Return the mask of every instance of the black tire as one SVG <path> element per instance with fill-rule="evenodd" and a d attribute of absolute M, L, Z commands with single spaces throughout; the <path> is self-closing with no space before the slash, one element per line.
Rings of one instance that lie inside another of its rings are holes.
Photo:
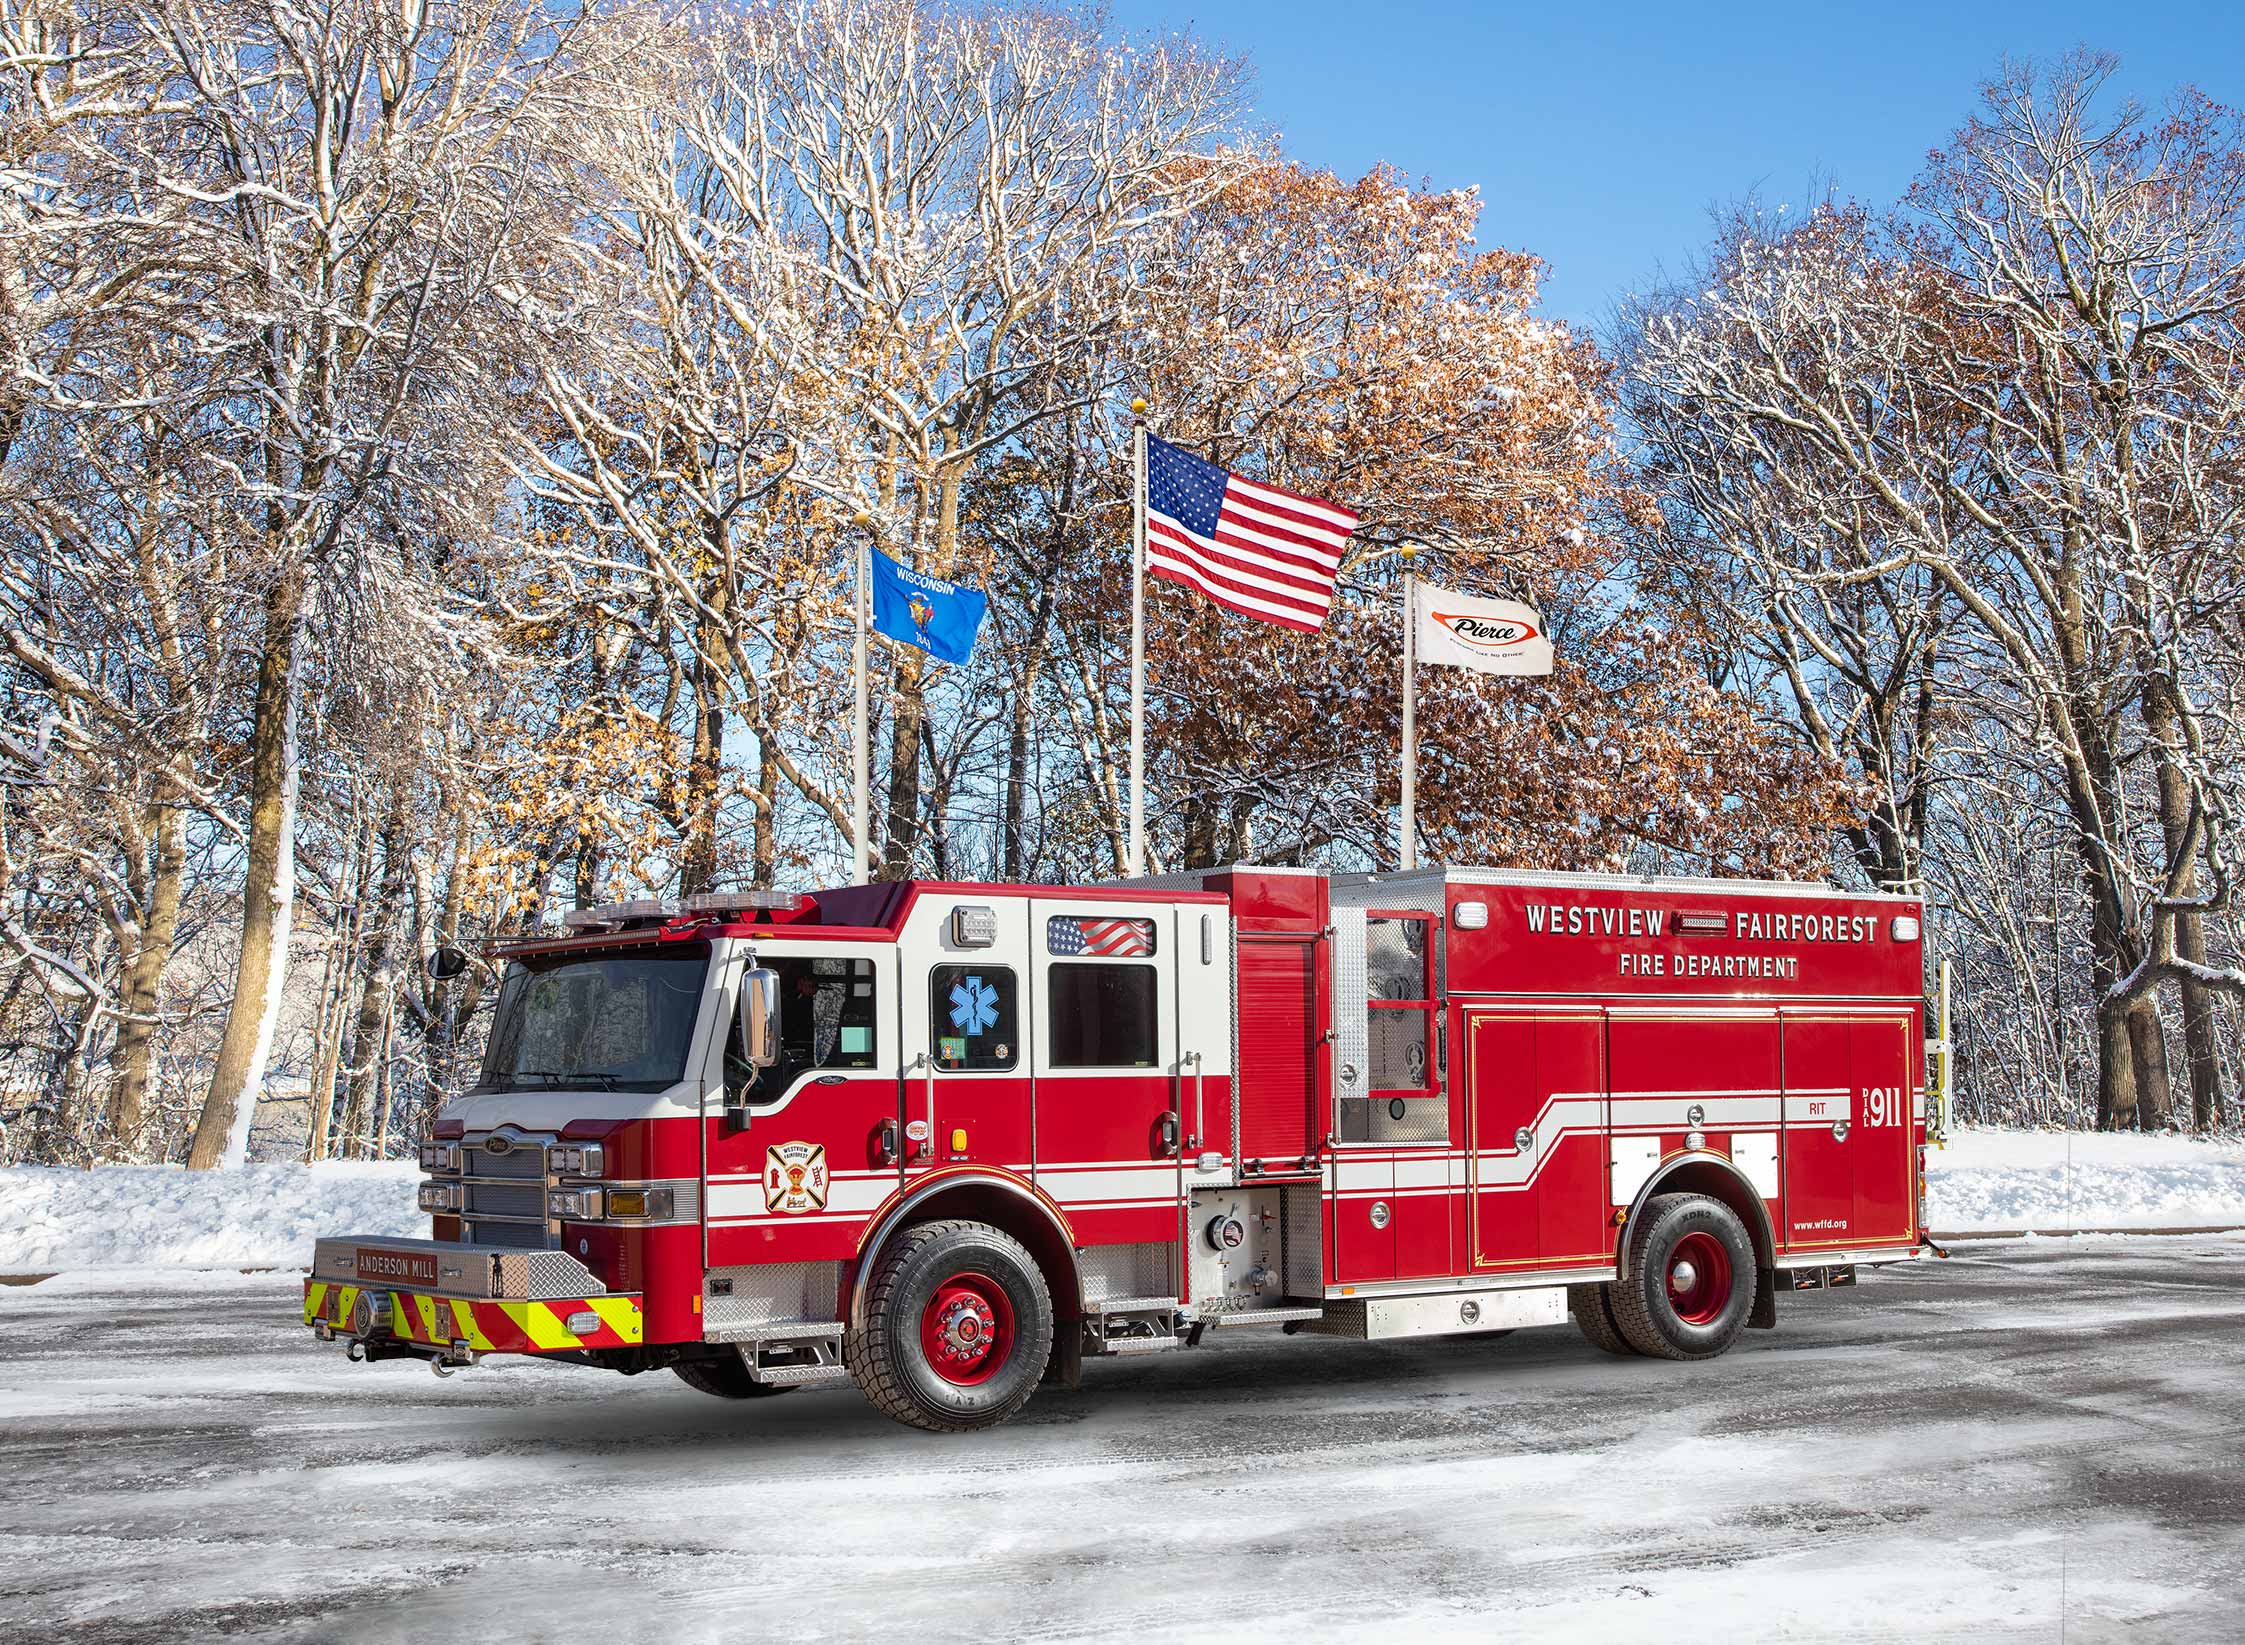
<path fill-rule="evenodd" d="M 1624 1336 L 1614 1318 L 1609 1296 L 1610 1286 L 1603 1284 L 1586 1284 L 1568 1287 L 1570 1310 L 1581 1332 L 1590 1343 L 1605 1353 L 1620 1356 L 1634 1356 L 1636 1351 Z"/>
<path fill-rule="evenodd" d="M 1048 1288 L 1034 1260 L 1018 1242 L 992 1226 L 968 1221 L 938 1221 L 911 1227 L 899 1234 L 880 1258 L 870 1284 L 864 1316 L 845 1338 L 845 1361 L 872 1405 L 899 1422 L 934 1432 L 965 1432 L 994 1426 L 1018 1412 L 1034 1394 L 1051 1356 L 1055 1316 Z M 961 1285 L 985 1298 L 984 1315 L 1004 1321 L 996 1331 L 977 1325 L 996 1360 L 940 1369 L 929 1356 L 923 1325 L 936 1314 L 939 1294 L 959 1295 Z"/>
<path fill-rule="evenodd" d="M 1747 1324 L 1757 1286 L 1757 1266 L 1752 1240 L 1737 1216 L 1720 1202 L 1698 1194 L 1658 1195 L 1647 1203 L 1625 1246 L 1620 1278 L 1609 1290 L 1613 1321 L 1632 1349 L 1649 1356 L 1677 1360 L 1706 1360 L 1727 1351 Z M 1675 1280 L 1688 1269 L 1689 1281 L 1680 1289 Z"/>
<path fill-rule="evenodd" d="M 674 1364 L 671 1368 L 682 1381 L 703 1393 L 730 1400 L 747 1400 L 773 1396 L 794 1391 L 790 1387 L 758 1382 L 749 1376 L 746 1366 L 736 1354 L 726 1358 L 686 1361 Z"/>

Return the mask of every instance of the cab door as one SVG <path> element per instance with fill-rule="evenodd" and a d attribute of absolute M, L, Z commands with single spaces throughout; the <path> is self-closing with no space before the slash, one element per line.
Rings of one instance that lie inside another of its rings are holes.
<path fill-rule="evenodd" d="M 1065 1212 L 1080 1244 L 1173 1240 L 1177 1237 L 1185 1124 L 1180 1095 L 1192 1084 L 1184 1075 L 1177 991 L 1177 909 L 1171 904 L 1058 896 L 1032 899 L 1028 905 L 1033 1007 L 1028 1030 L 1035 1057 L 1035 1181 Z"/>
<path fill-rule="evenodd" d="M 896 1104 L 900 1165 L 904 1182 L 942 1170 L 978 1165 L 1026 1176 L 1032 1159 L 1032 1091 L 1027 1033 L 1032 985 L 1026 899 L 969 894 L 922 895 L 913 908 L 901 945 L 899 976 L 902 1057 L 897 1079 Z"/>

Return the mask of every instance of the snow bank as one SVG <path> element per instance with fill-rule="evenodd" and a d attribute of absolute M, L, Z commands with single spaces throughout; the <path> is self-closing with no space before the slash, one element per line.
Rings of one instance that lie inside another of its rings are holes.
<path fill-rule="evenodd" d="M 2043 1229 L 2189 1227 L 2245 1225 L 2245 1141 L 2170 1135 L 1965 1130 L 1942 1148 L 1928 1148 L 1928 1216 L 1935 1232 Z"/>
<path fill-rule="evenodd" d="M 193 1173 L 171 1167 L 106 1167 L 90 1171 L 25 1167 L 0 1169 L 0 1274 L 144 1266 L 234 1268 L 306 1266 L 317 1235 L 338 1232 L 420 1237 L 428 1225 L 414 1205 L 415 1165 L 398 1163 L 254 1164 L 236 1170 Z M 1928 1156 L 1929 1220 L 1937 1232 L 2106 1227 L 2245 1226 L 2245 1141 L 2180 1137 L 1968 1130 Z"/>
<path fill-rule="evenodd" d="M 227 1268 L 308 1266 L 315 1237 L 334 1232 L 426 1236 L 427 1218 L 414 1207 L 418 1168 L 408 1162 L 253 1165 L 230 1170 L 190 1172 L 174 1167 L 113 1166 L 87 1170 L 29 1167 L 0 1168 L 0 1274 L 153 1265 Z"/>

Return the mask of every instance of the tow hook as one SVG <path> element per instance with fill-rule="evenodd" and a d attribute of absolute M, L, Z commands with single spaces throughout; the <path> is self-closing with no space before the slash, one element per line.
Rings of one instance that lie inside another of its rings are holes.
<path fill-rule="evenodd" d="M 430 1359 L 431 1371 L 440 1378 L 448 1378 L 460 1369 L 471 1368 L 477 1363 L 478 1355 L 463 1343 L 455 1342 L 449 1349 L 434 1355 Z"/>

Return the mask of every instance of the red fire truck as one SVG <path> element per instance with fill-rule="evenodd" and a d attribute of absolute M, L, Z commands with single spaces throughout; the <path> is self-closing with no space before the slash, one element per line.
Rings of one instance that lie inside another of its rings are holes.
<path fill-rule="evenodd" d="M 430 1239 L 323 1238 L 304 1292 L 305 1322 L 366 1360 L 419 1355 L 443 1372 L 491 1353 L 523 1353 L 631 1372 L 667 1368 L 701 1391 L 741 1399 L 849 1377 L 891 1417 L 935 1431 L 980 1428 L 1015 1413 L 1044 1378 L 1075 1385 L 1085 1356 L 1173 1351 L 1216 1331 L 1269 1328 L 1362 1338 L 1496 1331 L 1574 1321 L 1598 1349 L 1688 1360 L 1723 1353 L 1746 1326 L 1773 1326 L 1781 1290 L 1851 1282 L 1858 1266 L 1917 1256 L 1923 1222 L 1924 1077 L 1919 903 L 1804 884 L 1445 869 L 1356 875 L 1244 867 L 1075 888 L 920 881 L 596 907 L 493 950 L 503 969 L 479 1084 L 444 1113 L 422 1155 Z"/>

